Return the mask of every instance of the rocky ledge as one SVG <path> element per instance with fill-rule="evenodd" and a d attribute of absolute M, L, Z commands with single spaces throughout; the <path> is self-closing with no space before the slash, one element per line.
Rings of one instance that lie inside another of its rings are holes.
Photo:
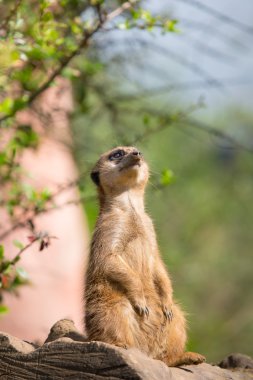
<path fill-rule="evenodd" d="M 85 379 L 90 380 L 106 379 L 111 380 L 121 379 L 130 380 L 211 380 L 253 380 L 253 361 L 250 357 L 239 354 L 232 354 L 217 365 L 203 364 L 195 366 L 184 366 L 177 368 L 167 367 L 163 362 L 151 359 L 136 349 L 125 350 L 100 342 L 93 342 L 87 341 L 86 337 L 77 331 L 72 321 L 68 320 L 61 320 L 53 326 L 44 344 L 39 346 L 20 340 L 5 333 L 0 333 L 0 378 L 4 380 L 19 380 L 23 379 L 32 380 L 58 380 L 62 379 L 73 380 Z"/>

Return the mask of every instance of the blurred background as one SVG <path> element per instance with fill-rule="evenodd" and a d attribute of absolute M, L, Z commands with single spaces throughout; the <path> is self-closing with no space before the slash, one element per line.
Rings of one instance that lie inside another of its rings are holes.
<path fill-rule="evenodd" d="M 77 259 L 76 272 L 87 254 L 89 237 L 92 233 L 98 212 L 95 190 L 87 174 L 102 152 L 119 145 L 135 145 L 142 151 L 151 168 L 151 177 L 146 198 L 147 209 L 154 222 L 162 255 L 173 280 L 175 296 L 188 315 L 189 333 L 188 349 L 204 353 L 209 361 L 214 362 L 234 351 L 252 355 L 253 323 L 253 306 L 252 297 L 253 275 L 252 255 L 253 241 L 252 225 L 253 217 L 253 115 L 252 110 L 253 68 L 253 6 L 250 0 L 239 3 L 234 0 L 206 1 L 191 0 L 165 1 L 144 0 L 139 4 L 137 10 L 118 14 L 94 33 L 88 47 L 74 55 L 74 59 L 60 72 L 69 87 L 68 93 L 73 104 L 66 117 L 68 134 L 66 139 L 61 128 L 63 116 L 57 107 L 59 92 L 45 111 L 43 100 L 29 103 L 29 109 L 15 113 L 17 124 L 30 124 L 40 136 L 40 144 L 55 143 L 52 154 L 39 158 L 49 173 L 51 159 L 58 154 L 59 144 L 73 165 L 64 181 L 64 185 L 75 182 L 77 198 L 66 198 L 61 205 L 70 204 L 73 210 L 82 210 L 85 216 L 73 214 L 65 218 L 68 232 L 74 220 L 82 227 L 75 236 Z M 76 16 L 76 28 L 96 18 L 106 17 L 123 2 L 102 2 L 67 1 L 44 3 L 54 22 L 69 22 L 64 18 Z M 56 234 L 63 247 L 52 244 L 50 258 L 55 256 L 54 250 L 73 251 L 73 241 L 59 228 Z M 76 322 L 80 323 L 82 311 L 81 297 L 76 299 Z M 35 68 L 40 75 L 53 72 L 55 61 L 51 61 L 52 67 Z M 41 82 L 41 76 L 34 86 L 26 90 L 31 98 Z M 6 330 L 9 318 L 7 313 L 0 321 L 0 328 Z M 38 52 L 32 62 L 48 61 L 48 56 L 39 56 Z M 51 195 L 42 206 L 54 205 Z M 31 120 L 31 111 L 39 121 L 36 126 Z M 33 80 L 29 77 L 18 79 L 21 83 Z M 19 304 L 21 308 L 24 297 L 20 290 Z M 57 211 L 61 220 L 64 207 Z M 53 222 L 49 232 L 55 234 Z M 21 1 L 19 12 L 25 12 Z M 62 317 L 72 314 L 64 310 Z M 49 187 L 47 179 L 41 186 Z M 72 54 L 69 42 L 67 54 Z M 23 24 L 31 22 L 24 17 Z M 64 61 L 58 55 L 54 60 Z M 31 215 L 36 219 L 38 212 Z M 57 171 L 63 170 L 59 164 Z M 25 258 L 29 262 L 29 252 Z M 36 167 L 33 176 L 36 180 Z M 28 73 L 33 73 L 33 66 Z M 67 311 L 69 307 L 65 299 Z"/>

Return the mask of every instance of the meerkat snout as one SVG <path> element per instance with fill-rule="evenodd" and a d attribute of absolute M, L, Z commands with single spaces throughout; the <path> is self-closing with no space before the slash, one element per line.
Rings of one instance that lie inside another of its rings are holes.
<path fill-rule="evenodd" d="M 141 154 L 139 151 L 135 150 L 133 150 L 133 151 L 127 154 L 125 154 L 119 166 L 119 171 L 125 170 L 131 168 L 132 166 L 133 170 L 135 166 L 140 167 L 141 165 Z"/>
<path fill-rule="evenodd" d="M 137 150 L 133 150 L 131 154 L 135 156 L 140 156 L 143 154 L 141 152 Z"/>

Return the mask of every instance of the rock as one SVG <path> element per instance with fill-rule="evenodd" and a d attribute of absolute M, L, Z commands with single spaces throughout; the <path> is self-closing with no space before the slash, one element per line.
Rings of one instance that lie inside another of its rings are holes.
<path fill-rule="evenodd" d="M 75 341 L 78 341 L 87 342 L 87 337 L 79 332 L 78 331 L 75 326 L 73 320 L 63 319 L 54 324 L 50 331 L 50 332 L 45 342 L 46 343 L 50 342 L 62 337 L 66 337 L 70 338 Z"/>
<path fill-rule="evenodd" d="M 25 354 L 27 354 L 34 351 L 34 347 L 31 343 L 25 342 L 8 334 L 4 334 L 0 333 L 0 352 L 2 352 L 6 350 L 8 353 L 8 351 L 16 353 L 17 352 L 21 352 Z"/>
<path fill-rule="evenodd" d="M 218 365 L 222 368 L 238 368 L 253 369 L 253 359 L 250 357 L 249 356 L 238 353 L 233 353 L 222 360 Z"/>
<path fill-rule="evenodd" d="M 58 322 L 53 326 L 45 343 L 37 349 L 31 344 L 24 342 L 5 333 L 0 333 L 0 378 L 4 380 L 59 380 L 63 379 L 72 380 L 99 380 L 103 379 L 112 380 L 202 380 L 253 380 L 253 369 L 230 370 L 207 364 L 202 364 L 195 366 L 183 366 L 176 368 L 167 367 L 163 362 L 149 358 L 137 349 L 126 350 L 100 342 L 88 342 L 85 336 L 77 331 L 72 321 L 63 320 Z"/>

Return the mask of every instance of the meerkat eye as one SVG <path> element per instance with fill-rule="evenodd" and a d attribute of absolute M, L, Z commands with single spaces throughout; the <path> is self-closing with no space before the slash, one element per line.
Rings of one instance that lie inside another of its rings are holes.
<path fill-rule="evenodd" d="M 125 155 L 125 151 L 123 150 L 119 150 L 113 153 L 109 156 L 109 160 L 112 160 L 110 161 L 118 159 L 124 156 Z"/>

